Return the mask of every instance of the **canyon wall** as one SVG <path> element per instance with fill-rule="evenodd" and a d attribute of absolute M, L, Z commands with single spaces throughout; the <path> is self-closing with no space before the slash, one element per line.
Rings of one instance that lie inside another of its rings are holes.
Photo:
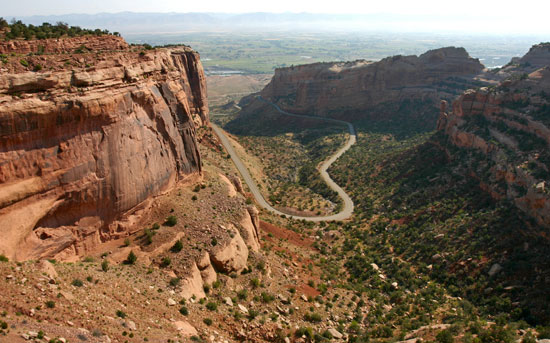
<path fill-rule="evenodd" d="M 481 188 L 489 193 L 495 200 L 508 199 L 527 215 L 546 228 L 550 227 L 550 193 L 548 187 L 550 179 L 550 54 L 546 53 L 546 66 L 528 74 L 520 71 L 495 87 L 467 91 L 453 102 L 452 109 L 447 109 L 447 104 L 443 101 L 437 127 L 444 138 L 448 156 L 453 159 L 458 159 L 469 171 L 470 176 L 478 180 Z M 536 55 L 541 64 L 540 53 L 534 52 L 535 46 L 527 55 Z"/>
<path fill-rule="evenodd" d="M 109 47 L 111 39 L 117 42 L 110 50 L 79 55 L 58 54 L 34 57 L 44 68 L 39 72 L 20 70 L 19 58 L 0 72 L 0 235 L 0 253 L 17 260 L 53 256 L 63 251 L 78 253 L 97 243 L 127 234 L 131 228 L 132 216 L 146 208 L 148 199 L 168 189 L 181 179 L 201 175 L 201 161 L 197 143 L 197 128 L 209 122 L 205 78 L 198 54 L 186 47 L 145 51 L 132 51 L 115 36 L 94 37 L 87 47 Z M 50 46 L 50 51 L 67 52 L 81 41 L 60 40 L 57 47 Z"/>
<path fill-rule="evenodd" d="M 462 91 L 465 83 L 469 83 L 473 77 L 483 71 L 483 65 L 476 59 L 471 58 L 463 48 L 448 47 L 429 51 L 419 56 L 397 56 L 389 57 L 377 62 L 360 61 L 341 63 L 320 63 L 277 69 L 271 81 L 261 92 L 262 97 L 277 104 L 286 111 L 302 114 L 311 114 L 346 119 L 358 119 L 371 116 L 390 115 L 387 113 L 370 113 L 379 109 L 379 105 L 416 100 L 422 101 L 431 100 L 436 103 L 442 98 L 449 98 L 458 94 L 457 89 Z"/>

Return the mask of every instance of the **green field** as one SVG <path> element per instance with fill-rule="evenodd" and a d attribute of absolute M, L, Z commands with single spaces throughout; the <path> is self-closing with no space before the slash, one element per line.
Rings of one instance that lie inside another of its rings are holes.
<path fill-rule="evenodd" d="M 278 32 L 264 33 L 256 32 L 190 32 L 173 34 L 129 34 L 124 37 L 131 43 L 148 43 L 154 45 L 160 45 L 180 43 L 188 45 L 201 53 L 202 61 L 208 73 L 213 73 L 230 69 L 246 73 L 272 73 L 275 68 L 324 61 L 345 61 L 361 59 L 378 60 L 388 56 L 420 54 L 428 50 L 448 46 L 464 46 L 472 56 L 478 58 L 488 67 L 500 66 L 509 62 L 512 57 L 525 54 L 531 45 L 539 42 L 535 37 L 498 37 L 439 35 L 427 34 L 361 33 L 330 33 Z"/>

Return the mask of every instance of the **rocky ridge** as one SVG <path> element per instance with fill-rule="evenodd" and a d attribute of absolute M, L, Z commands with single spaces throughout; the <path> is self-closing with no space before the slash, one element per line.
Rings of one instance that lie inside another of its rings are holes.
<path fill-rule="evenodd" d="M 62 258 L 82 253 L 101 242 L 127 235 L 139 217 L 148 206 L 148 199 L 174 186 L 177 182 L 190 177 L 201 177 L 201 160 L 197 144 L 197 129 L 209 123 L 205 79 L 198 53 L 185 47 L 147 51 L 131 51 L 123 40 L 112 36 L 61 39 L 57 42 L 47 42 L 48 51 L 65 53 L 39 57 L 51 68 L 33 72 L 7 67 L 0 74 L 0 218 L 3 238 L 0 244 L 0 253 L 17 260 L 51 257 Z M 84 38 L 89 49 L 112 47 L 109 51 L 77 55 L 71 49 L 82 44 Z M 59 62 L 67 58 L 66 54 L 82 62 L 80 66 L 72 64 L 59 71 Z"/>
<path fill-rule="evenodd" d="M 459 158 L 469 165 L 471 175 L 479 180 L 480 186 L 496 199 L 508 199 L 540 225 L 550 228 L 550 198 L 547 185 L 550 180 L 550 156 L 548 149 L 550 138 L 550 54 L 546 54 L 546 59 L 545 66 L 528 74 L 523 70 L 517 70 L 509 78 L 495 87 L 467 91 L 453 102 L 451 109 L 447 109 L 447 104 L 443 101 L 437 128 L 444 136 L 447 145 L 481 153 L 484 158 L 474 157 L 470 159 L 452 153 L 446 148 L 448 156 L 453 159 Z M 539 46 L 534 46 L 522 60 L 532 60 L 531 56 L 539 56 Z"/>
<path fill-rule="evenodd" d="M 261 96 L 278 105 L 285 111 L 301 114 L 310 114 L 350 120 L 376 116 L 392 116 L 387 110 L 382 113 L 372 113 L 382 104 L 419 100 L 424 102 L 444 98 L 450 98 L 484 68 L 479 60 L 471 58 L 463 48 L 448 47 L 429 51 L 419 56 L 395 56 L 386 58 L 378 62 L 359 61 L 342 63 L 320 63 L 277 69 L 272 80 L 261 92 Z"/>

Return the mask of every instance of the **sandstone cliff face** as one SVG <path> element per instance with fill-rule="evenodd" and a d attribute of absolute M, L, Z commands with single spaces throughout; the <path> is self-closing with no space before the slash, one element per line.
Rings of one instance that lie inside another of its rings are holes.
<path fill-rule="evenodd" d="M 550 227 L 550 194 L 547 186 L 550 181 L 550 155 L 549 151 L 550 137 L 550 67 L 547 66 L 532 73 L 526 78 L 505 81 L 495 88 L 482 88 L 476 91 L 470 89 L 452 103 L 452 111 L 447 111 L 446 102 L 442 104 L 441 113 L 437 127 L 444 134 L 450 145 L 467 150 L 481 152 L 483 158 L 475 157 L 465 158 L 457 156 L 450 157 L 463 159 L 463 163 L 470 165 L 470 175 L 479 180 L 481 188 L 489 192 L 494 199 L 509 199 L 520 209 L 544 227 Z M 480 166 L 485 166 L 485 171 L 481 171 Z"/>
<path fill-rule="evenodd" d="M 522 57 L 519 61 L 520 65 L 528 66 L 535 68 L 540 68 L 548 65 L 548 61 L 550 60 L 550 43 L 541 43 L 531 47 L 527 54 Z"/>
<path fill-rule="evenodd" d="M 455 90 L 442 86 L 434 87 L 440 83 L 453 78 L 462 78 L 467 81 L 484 69 L 477 59 L 470 58 L 463 48 L 450 47 L 429 51 L 419 56 L 399 56 L 389 57 L 374 63 L 363 61 L 344 63 L 319 63 L 287 68 L 277 69 L 272 80 L 260 94 L 265 98 L 276 103 L 285 110 L 295 113 L 310 114 L 351 119 L 369 116 L 368 111 L 375 109 L 378 104 L 415 99 L 426 100 L 427 98 L 436 99 L 451 95 Z"/>
<path fill-rule="evenodd" d="M 0 74 L 0 228 L 1 232 L 0 253 L 18 260 L 53 256 L 63 251 L 85 251 L 87 246 L 125 234 L 131 229 L 132 214 L 146 207 L 146 199 L 165 191 L 179 180 L 201 173 L 201 162 L 197 144 L 196 127 L 208 124 L 208 107 L 206 98 L 205 79 L 198 54 L 187 47 L 157 50 L 145 53 L 131 52 L 108 52 L 97 57 L 93 67 L 40 73 L 29 72 Z M 81 44 L 75 41 L 59 43 L 64 47 Z M 123 213 L 127 223 L 116 222 Z M 110 50 L 124 48 L 121 43 Z"/>

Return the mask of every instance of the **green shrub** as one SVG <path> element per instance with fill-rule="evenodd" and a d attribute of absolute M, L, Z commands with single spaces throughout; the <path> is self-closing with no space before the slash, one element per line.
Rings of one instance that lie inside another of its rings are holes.
<path fill-rule="evenodd" d="M 242 290 L 238 292 L 237 293 L 238 298 L 242 300 L 246 300 L 248 296 L 248 291 L 245 289 Z"/>
<path fill-rule="evenodd" d="M 205 324 L 209 326 L 212 325 L 213 322 L 211 318 L 204 318 L 203 321 Z"/>
<path fill-rule="evenodd" d="M 126 265 L 127 264 L 133 265 L 137 261 L 137 257 L 133 251 L 132 251 L 128 254 L 127 259 L 124 261 Z"/>
<path fill-rule="evenodd" d="M 45 304 L 47 308 L 54 308 L 55 306 L 55 301 L 49 300 L 50 301 L 46 301 Z"/>
<path fill-rule="evenodd" d="M 167 256 L 165 256 L 164 258 L 163 256 L 161 263 L 161 267 L 166 267 L 170 265 L 171 263 L 171 258 Z"/>
<path fill-rule="evenodd" d="M 538 334 L 537 338 L 540 339 L 550 339 L 550 327 L 546 326 L 537 326 L 537 330 Z"/>
<path fill-rule="evenodd" d="M 527 332 L 524 336 L 521 341 L 521 343 L 536 343 L 537 341 L 537 340 L 531 332 Z"/>
<path fill-rule="evenodd" d="M 177 240 L 171 248 L 171 250 L 173 253 L 177 253 L 181 251 L 183 248 L 183 244 L 181 240 Z"/>
<path fill-rule="evenodd" d="M 248 318 L 250 321 L 256 318 L 259 314 L 260 313 L 256 310 L 252 309 L 250 309 L 248 314 Z"/>
<path fill-rule="evenodd" d="M 442 330 L 444 331 L 440 331 L 436 336 L 436 341 L 439 343 L 454 343 L 454 338 L 450 330 Z"/>
<path fill-rule="evenodd" d="M 166 227 L 167 226 L 171 226 L 171 227 L 176 225 L 177 223 L 177 218 L 173 215 L 169 215 L 171 216 L 168 216 L 165 222 Z"/>
<path fill-rule="evenodd" d="M 262 302 L 267 303 L 268 303 L 274 300 L 275 298 L 274 296 L 266 292 L 262 292 L 261 295 Z"/>
<path fill-rule="evenodd" d="M 152 243 L 152 239 L 153 237 L 156 233 L 157 232 L 148 228 L 146 228 L 145 230 L 144 228 L 145 241 L 147 245 L 151 244 Z"/>
<path fill-rule="evenodd" d="M 170 286 L 174 287 L 178 286 L 180 282 L 180 278 L 176 277 L 172 278 L 171 278 L 169 282 Z"/>
<path fill-rule="evenodd" d="M 483 331 L 478 335 L 482 343 L 511 343 L 515 342 L 515 338 L 513 333 L 509 330 L 504 328 L 494 324 L 491 328 Z"/>
<path fill-rule="evenodd" d="M 7 262 L 9 261 L 9 257 L 8 259 L 5 255 L 1 254 L 3 255 L 0 255 L 0 262 Z"/>
<path fill-rule="evenodd" d="M 217 303 L 213 302 L 209 302 L 206 304 L 206 308 L 211 311 L 216 311 L 217 309 Z"/>
<path fill-rule="evenodd" d="M 109 262 L 107 260 L 103 260 L 101 264 L 101 267 L 102 271 L 107 272 L 109 268 Z"/>
<path fill-rule="evenodd" d="M 313 312 L 311 313 L 306 313 L 304 317 L 304 320 L 314 323 L 318 323 L 322 321 L 322 318 L 320 314 Z"/>
<path fill-rule="evenodd" d="M 124 241 L 123 245 L 126 247 L 130 245 L 130 243 L 131 243 L 129 238 L 126 238 Z"/>
<path fill-rule="evenodd" d="M 301 327 L 295 331 L 295 337 L 299 337 L 297 338 L 304 336 L 309 339 L 311 339 L 314 337 L 314 333 L 312 328 L 310 327 Z"/>
<path fill-rule="evenodd" d="M 82 287 L 83 285 L 83 281 L 79 279 L 74 279 L 71 284 L 76 287 Z"/>
<path fill-rule="evenodd" d="M 117 310 L 116 312 L 116 316 L 120 317 L 121 318 L 126 318 L 127 314 L 126 316 L 126 313 L 121 310 Z"/>
<path fill-rule="evenodd" d="M 182 306 L 179 311 L 182 315 L 186 316 L 190 313 L 189 312 L 186 306 Z"/>
<path fill-rule="evenodd" d="M 24 66 L 24 67 L 28 67 L 29 65 L 28 61 L 24 60 L 26 59 L 21 59 L 20 62 L 20 64 Z"/>

